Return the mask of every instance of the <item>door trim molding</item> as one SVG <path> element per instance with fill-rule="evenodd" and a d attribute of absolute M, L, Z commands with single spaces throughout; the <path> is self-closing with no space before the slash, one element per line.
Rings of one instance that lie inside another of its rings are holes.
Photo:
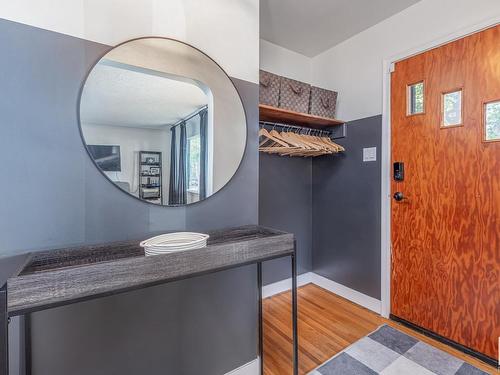
<path fill-rule="evenodd" d="M 382 114 L 381 186 L 381 316 L 388 318 L 390 314 L 391 272 L 391 199 L 390 195 L 391 179 L 391 124 L 390 120 L 391 114 L 390 102 L 391 96 L 390 88 L 391 82 L 391 73 L 394 69 L 394 64 L 399 61 L 470 35 L 494 26 L 500 23 L 500 14 L 490 19 L 485 20 L 477 24 L 471 25 L 424 44 L 416 46 L 400 53 L 388 57 L 383 60 L 382 80 L 383 84 L 382 99 L 383 97 Z"/>

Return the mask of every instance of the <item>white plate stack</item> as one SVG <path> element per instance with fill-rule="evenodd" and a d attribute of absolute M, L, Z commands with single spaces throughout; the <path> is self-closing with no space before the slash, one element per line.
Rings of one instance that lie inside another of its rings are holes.
<path fill-rule="evenodd" d="M 156 236 L 141 242 L 140 246 L 144 248 L 145 254 L 147 256 L 153 255 L 166 254 L 181 251 L 191 250 L 206 247 L 209 235 L 200 233 L 188 232 L 175 232 L 177 233 L 172 233 Z"/>

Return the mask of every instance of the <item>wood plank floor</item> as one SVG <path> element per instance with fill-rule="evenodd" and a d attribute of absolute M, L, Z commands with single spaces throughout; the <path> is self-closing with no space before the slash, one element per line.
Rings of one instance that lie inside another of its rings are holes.
<path fill-rule="evenodd" d="M 298 289 L 299 331 L 299 374 L 305 374 L 330 358 L 337 353 L 374 330 L 382 324 L 388 324 L 402 331 L 468 362 L 484 371 L 494 374 L 499 374 L 495 369 L 481 362 L 454 349 L 409 329 L 395 322 L 385 319 L 374 313 L 362 307 L 344 299 L 314 284 L 308 284 Z M 267 298 L 263 302 L 264 360 L 264 375 L 282 375 L 291 374 L 292 351 L 291 340 L 291 310 L 290 306 L 291 296 L 290 292 L 286 292 Z"/>

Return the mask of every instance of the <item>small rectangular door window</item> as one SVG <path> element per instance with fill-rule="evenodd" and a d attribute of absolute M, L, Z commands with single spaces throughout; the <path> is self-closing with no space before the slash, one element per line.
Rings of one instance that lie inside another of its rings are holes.
<path fill-rule="evenodd" d="M 424 82 L 422 81 L 407 86 L 407 115 L 411 115 L 422 114 L 424 113 Z"/>
<path fill-rule="evenodd" d="M 500 141 L 500 100 L 489 102 L 484 104 L 484 116 L 485 138 L 486 141 Z"/>
<path fill-rule="evenodd" d="M 447 127 L 458 126 L 462 124 L 462 89 L 452 91 L 448 92 L 442 94 L 442 120 L 441 127 Z"/>

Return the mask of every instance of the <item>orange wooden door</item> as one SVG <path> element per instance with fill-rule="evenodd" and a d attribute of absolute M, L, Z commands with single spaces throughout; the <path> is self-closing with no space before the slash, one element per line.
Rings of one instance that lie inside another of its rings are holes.
<path fill-rule="evenodd" d="M 391 314 L 410 322 L 495 359 L 498 358 L 498 342 L 500 334 L 500 141 L 485 142 L 483 111 L 485 101 L 500 100 L 500 25 L 396 63 L 391 83 L 392 161 L 404 161 L 405 173 L 404 180 L 399 182 L 392 180 L 392 193 L 401 192 L 407 198 L 400 201 L 392 200 L 392 239 Z M 442 93 L 462 88 L 462 125 L 442 128 Z M 408 115 L 408 84 L 424 81 L 424 114 Z"/>

